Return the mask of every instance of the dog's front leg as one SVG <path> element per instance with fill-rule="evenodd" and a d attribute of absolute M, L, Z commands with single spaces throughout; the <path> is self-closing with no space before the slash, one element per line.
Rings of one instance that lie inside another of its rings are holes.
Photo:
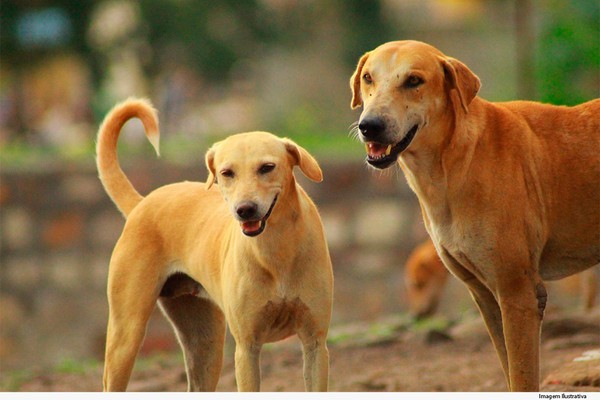
<path fill-rule="evenodd" d="M 260 352 L 263 345 L 256 343 L 249 343 L 236 340 L 235 359 L 235 372 L 238 391 L 243 392 L 256 392 L 260 391 Z"/>
<path fill-rule="evenodd" d="M 313 337 L 305 338 L 300 336 L 303 347 L 304 379 L 306 391 L 328 391 L 329 362 L 329 355 L 326 343 L 326 337 L 318 338 Z"/>

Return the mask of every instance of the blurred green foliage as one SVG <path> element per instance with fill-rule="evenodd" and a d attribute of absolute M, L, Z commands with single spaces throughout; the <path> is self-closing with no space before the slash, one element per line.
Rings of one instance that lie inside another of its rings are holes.
<path fill-rule="evenodd" d="M 189 1 L 176 2 L 168 0 L 140 0 L 140 7 L 148 32 L 148 39 L 155 54 L 173 55 L 171 49 L 178 47 L 185 58 L 182 60 L 205 75 L 207 79 L 224 81 L 229 78 L 228 72 L 237 61 L 250 56 L 261 47 L 277 39 L 278 31 L 269 21 L 269 13 L 254 0 Z"/>
<path fill-rule="evenodd" d="M 222 0 L 218 2 L 198 1 L 138 0 L 144 23 L 141 34 L 147 39 L 155 57 L 146 65 L 150 74 L 157 73 L 159 69 L 175 53 L 183 55 L 181 61 L 200 72 L 209 80 L 227 82 L 235 65 L 242 60 L 255 57 L 274 45 L 293 47 L 312 40 L 314 22 L 320 18 L 337 18 L 332 23 L 339 24 L 344 31 L 344 62 L 350 67 L 364 51 L 393 38 L 400 28 L 390 26 L 389 20 L 383 15 L 381 0 L 334 0 L 298 3 L 286 10 L 277 12 L 258 0 Z M 538 4 L 536 17 L 539 22 L 536 71 L 540 100 L 562 104 L 574 104 L 599 95 L 597 87 L 585 88 L 586 82 L 597 81 L 600 67 L 600 2 L 585 0 L 549 0 Z M 89 43 L 87 32 L 93 11 L 102 2 L 90 1 L 57 0 L 38 2 L 3 0 L 0 16 L 0 43 L 3 63 L 17 67 L 34 62 L 50 52 L 70 50 L 82 54 L 88 58 L 95 74 L 97 85 L 104 72 L 99 57 Z M 23 15 L 45 9 L 61 9 L 68 17 L 71 25 L 69 40 L 56 47 L 24 47 L 19 44 L 18 25 Z"/>
<path fill-rule="evenodd" d="M 71 50 L 89 57 L 91 50 L 86 40 L 86 35 L 89 25 L 91 13 L 97 4 L 96 1 L 89 0 L 75 1 L 71 0 L 33 1 L 11 0 L 2 0 L 0 16 L 0 43 L 2 63 L 12 64 L 17 67 L 36 62 L 50 53 L 60 51 Z M 49 10 L 58 10 L 68 18 L 69 24 L 67 38 L 54 46 L 24 46 L 20 41 L 20 26 L 26 17 L 36 14 L 43 17 L 40 13 Z"/>
<path fill-rule="evenodd" d="M 539 96 L 541 101 L 557 104 L 574 105 L 600 96 L 600 2 L 585 0 L 550 0 L 546 2 L 542 16 L 537 58 L 537 72 Z"/>
<path fill-rule="evenodd" d="M 154 57 L 148 68 L 150 73 L 156 73 L 163 62 L 168 62 L 175 52 L 177 56 L 183 55 L 181 61 L 205 75 L 209 79 L 226 81 L 232 77 L 228 74 L 234 65 L 245 58 L 254 57 L 274 45 L 294 47 L 311 40 L 314 33 L 314 22 L 321 18 L 337 18 L 332 23 L 341 25 L 345 33 L 346 62 L 353 64 L 362 52 L 390 39 L 391 30 L 381 14 L 381 0 L 333 0 L 314 2 L 298 2 L 278 13 L 258 0 L 182 1 L 164 0 L 138 0 L 144 25 L 135 34 L 148 40 Z M 3 0 L 0 16 L 0 43 L 3 61 L 13 65 L 25 64 L 50 52 L 69 50 L 84 54 L 94 66 L 97 73 L 102 74 L 102 69 L 98 62 L 98 56 L 90 44 L 87 32 L 93 12 L 101 2 L 89 0 L 57 0 L 38 2 L 11 0 Z M 49 9 L 61 10 L 68 17 L 70 33 L 67 41 L 56 47 L 24 47 L 19 42 L 19 24 L 27 14 L 32 14 Z M 339 14 L 329 12 L 338 9 Z"/>
<path fill-rule="evenodd" d="M 141 22 L 135 31 L 111 44 L 112 49 L 94 47 L 90 40 L 89 28 L 96 10 L 111 1 L 77 0 L 57 0 L 35 1 L 3 0 L 0 16 L 0 40 L 3 68 L 14 70 L 17 81 L 21 71 L 56 53 L 73 52 L 83 57 L 92 72 L 92 111 L 94 118 L 99 120 L 114 102 L 113 98 L 103 97 L 102 84 L 109 72 L 107 52 L 133 44 L 139 53 L 145 73 L 150 83 L 174 65 L 185 65 L 203 79 L 202 88 L 215 87 L 224 91 L 239 78 L 252 78 L 255 71 L 248 70 L 253 61 L 278 51 L 298 50 L 323 39 L 323 26 L 334 28 L 341 59 L 347 71 L 351 71 L 359 57 L 366 51 L 386 41 L 419 35 L 384 13 L 384 0 L 341 0 L 280 2 L 276 8 L 263 0 L 180 1 L 170 0 L 137 0 L 131 2 L 140 10 Z M 557 104 L 575 104 L 599 96 L 600 74 L 600 2 L 585 0 L 549 0 L 536 2 L 534 21 L 537 33 L 535 78 L 540 100 Z M 307 99 L 279 114 L 280 119 L 265 127 L 280 135 L 289 136 L 313 152 L 337 157 L 347 155 L 354 157 L 361 152 L 361 146 L 346 137 L 349 127 L 340 125 L 329 99 L 325 97 Z M 30 138 L 35 135 L 20 129 L 26 116 L 18 112 L 16 135 L 9 144 L 3 144 L 3 161 L 9 165 L 27 164 L 26 157 L 55 159 L 59 156 L 68 161 L 89 157 L 93 144 L 81 150 L 63 146 L 57 149 L 45 148 L 38 155 Z M 19 31 L 27 18 L 48 10 L 58 11 L 68 19 L 67 35 L 52 45 L 24 45 Z M 165 137 L 163 156 L 176 153 L 175 160 L 195 158 L 208 146 L 203 140 L 192 146 Z M 514 10 L 518 13 L 519 2 L 514 0 Z M 90 121 L 95 126 L 100 121 Z"/>
<path fill-rule="evenodd" d="M 351 66 L 355 63 L 358 55 L 390 38 L 391 30 L 381 14 L 381 0 L 333 0 L 314 2 L 298 2 L 287 8 L 279 11 L 265 7 L 264 2 L 256 0 L 222 0 L 218 2 L 194 1 L 174 2 L 170 0 L 141 0 L 140 5 L 149 33 L 149 40 L 156 53 L 171 54 L 166 49 L 178 43 L 185 51 L 189 65 L 205 74 L 208 79 L 226 80 L 231 78 L 229 73 L 236 63 L 247 58 L 254 58 L 275 45 L 292 48 L 311 41 L 315 36 L 314 25 L 321 18 L 337 18 L 332 24 L 340 24 L 344 32 L 345 61 Z"/>
<path fill-rule="evenodd" d="M 105 83 L 110 73 L 110 63 L 121 54 L 119 49 L 134 48 L 150 84 L 175 67 L 185 66 L 201 77 L 203 87 L 226 91 L 235 80 L 251 78 L 256 71 L 247 70 L 255 61 L 274 52 L 301 49 L 322 38 L 319 28 L 331 24 L 342 39 L 342 57 L 349 71 L 363 51 L 393 38 L 394 32 L 382 14 L 381 0 L 332 0 L 312 2 L 285 2 L 274 7 L 261 0 L 183 1 L 165 0 L 139 0 L 130 2 L 140 14 L 140 22 L 134 30 L 98 47 L 90 36 L 90 28 L 101 6 L 119 1 L 65 0 L 32 1 L 3 0 L 0 16 L 0 42 L 3 66 L 14 73 L 10 78 L 18 81 L 23 71 L 58 53 L 73 53 L 82 56 L 90 70 L 92 79 L 91 122 L 95 127 L 114 103 L 114 98 L 107 96 Z M 335 125 L 322 111 L 329 108 L 325 98 L 320 104 L 304 103 L 280 115 L 281 119 L 264 127 L 291 137 L 317 153 L 331 144 L 336 154 L 361 148 L 346 138 L 347 127 Z M 36 133 L 24 112 L 17 112 L 11 138 L 8 143 L 3 143 L 3 163 L 13 166 L 27 166 L 34 160 L 76 161 L 82 155 L 81 151 L 65 151 L 62 146 L 55 148 L 35 141 Z M 34 41 L 28 44 L 24 42 L 23 24 L 34 19 L 36 24 L 33 30 L 49 29 L 49 34 L 57 34 L 56 29 L 62 30 L 60 38 L 54 43 L 40 38 L 40 32 L 34 32 Z M 163 143 L 167 149 L 165 158 L 169 158 L 169 149 L 178 149 L 195 158 L 199 147 L 206 147 L 203 141 L 192 149 L 179 143 L 168 143 L 172 137 L 165 137 Z M 48 15 L 59 15 L 57 25 L 45 27 Z M 89 152 L 92 146 L 87 146 L 82 153 Z M 128 153 L 136 149 L 123 149 Z"/>
<path fill-rule="evenodd" d="M 399 37 L 395 37 L 400 29 L 396 26 L 392 27 L 382 11 L 381 1 L 349 0 L 336 0 L 337 5 L 346 13 L 343 19 L 344 20 L 345 36 L 344 46 L 347 50 L 344 61 L 348 65 L 355 66 L 359 57 L 367 51 L 371 50 L 385 42 L 400 39 Z"/>

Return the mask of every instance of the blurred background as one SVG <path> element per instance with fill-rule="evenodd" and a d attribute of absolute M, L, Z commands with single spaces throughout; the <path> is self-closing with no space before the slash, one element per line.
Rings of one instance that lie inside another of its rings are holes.
<path fill-rule="evenodd" d="M 301 181 L 320 207 L 330 244 L 336 281 L 333 324 L 375 319 L 407 310 L 402 273 L 409 251 L 426 237 L 416 199 L 399 171 L 375 172 L 365 167 L 363 147 L 347 135 L 359 113 L 350 110 L 349 79 L 360 55 L 384 42 L 401 39 L 419 39 L 466 63 L 482 80 L 481 96 L 493 101 L 527 99 L 571 105 L 600 96 L 600 5 L 594 0 L 232 0 L 210 1 L 160 0 L 1 0 L 0 21 L 0 373 L 17 369 L 54 365 L 70 360 L 102 357 L 107 310 L 105 291 L 108 259 L 124 222 L 101 188 L 94 165 L 94 142 L 97 128 L 106 112 L 116 103 L 130 96 L 148 96 L 160 110 L 162 158 L 156 160 L 138 122 L 127 123 L 119 147 L 121 164 L 142 194 L 171 181 L 206 179 L 203 156 L 210 143 L 232 133 L 263 129 L 295 140 L 315 155 L 324 169 L 325 181 L 320 184 Z M 176 348 L 171 330 L 158 314 L 151 322 L 144 352 Z M 441 310 L 451 316 L 473 311 L 462 285 L 450 282 Z"/>

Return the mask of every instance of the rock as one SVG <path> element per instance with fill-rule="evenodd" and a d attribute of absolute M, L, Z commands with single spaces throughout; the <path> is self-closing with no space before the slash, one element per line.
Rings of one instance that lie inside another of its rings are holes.
<path fill-rule="evenodd" d="M 600 350 L 594 350 L 583 353 L 581 357 L 577 357 L 572 361 L 562 366 L 557 370 L 549 374 L 544 380 L 542 384 L 543 390 L 558 391 L 563 391 L 555 388 L 567 386 L 577 387 L 577 390 L 585 390 L 600 391 Z"/>
<path fill-rule="evenodd" d="M 543 343 L 544 347 L 553 350 L 570 348 L 583 346 L 596 345 L 600 345 L 600 338 L 598 334 L 582 333 L 584 334 L 579 334 L 568 337 L 563 337 L 549 340 Z"/>
<path fill-rule="evenodd" d="M 547 339 L 560 337 L 571 336 L 584 333 L 593 334 L 600 340 L 600 331 L 597 324 L 592 321 L 586 321 L 581 319 L 569 318 L 554 318 L 552 319 L 544 320 L 542 330 L 542 340 Z"/>
<path fill-rule="evenodd" d="M 436 344 L 445 342 L 449 342 L 453 340 L 451 336 L 447 333 L 443 331 L 437 330 L 431 330 L 426 333 L 425 338 L 425 343 L 430 344 Z"/>

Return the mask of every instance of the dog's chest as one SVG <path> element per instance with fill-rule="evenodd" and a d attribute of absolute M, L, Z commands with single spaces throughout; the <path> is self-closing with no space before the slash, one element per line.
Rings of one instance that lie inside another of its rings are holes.
<path fill-rule="evenodd" d="M 278 298 L 267 302 L 258 313 L 257 323 L 255 327 L 256 336 L 262 338 L 262 341 L 269 342 L 281 340 L 295 333 L 302 327 L 310 322 L 310 315 L 308 307 L 302 301 L 299 297 L 291 299 L 287 298 Z"/>

